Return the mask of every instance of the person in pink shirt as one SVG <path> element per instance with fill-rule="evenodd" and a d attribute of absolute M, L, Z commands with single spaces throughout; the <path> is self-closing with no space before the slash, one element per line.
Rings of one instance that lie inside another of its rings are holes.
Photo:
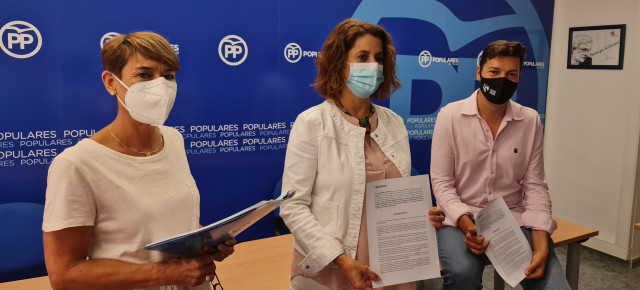
<path fill-rule="evenodd" d="M 482 289 L 482 274 L 487 258 L 484 254 L 491 242 L 476 234 L 474 218 L 483 208 L 496 199 L 503 198 L 532 246 L 533 254 L 531 265 L 525 270 L 526 277 L 521 283 L 524 289 L 569 289 L 568 283 L 562 272 L 561 266 L 555 254 L 550 236 L 556 228 L 551 212 L 551 204 L 543 164 L 543 131 L 538 113 L 534 110 L 518 104 L 510 100 L 517 88 L 521 75 L 526 49 L 521 43 L 500 40 L 490 44 L 484 49 L 476 75 L 481 87 L 464 100 L 451 103 L 441 109 L 438 115 L 433 134 L 431 161 L 431 180 L 438 205 L 445 213 L 444 228 L 438 232 L 438 247 L 444 275 L 443 289 Z"/>

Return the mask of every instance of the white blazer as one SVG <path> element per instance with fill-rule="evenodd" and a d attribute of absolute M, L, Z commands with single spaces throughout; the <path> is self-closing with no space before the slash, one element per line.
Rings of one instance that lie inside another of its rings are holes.
<path fill-rule="evenodd" d="M 343 252 L 354 259 L 358 240 L 366 183 L 364 147 L 365 129 L 350 123 L 344 118 L 332 99 L 326 101 L 305 111 L 298 116 L 291 131 L 286 154 L 282 191 L 295 190 L 295 196 L 288 202 L 282 205 L 280 214 L 294 236 L 294 248 L 306 257 L 299 266 L 302 271 L 310 275 L 321 270 Z M 378 116 L 378 126 L 371 136 L 377 143 L 385 154 L 397 167 L 403 176 L 410 176 L 411 164 L 408 134 L 402 118 L 387 108 L 374 105 L 375 111 Z"/>

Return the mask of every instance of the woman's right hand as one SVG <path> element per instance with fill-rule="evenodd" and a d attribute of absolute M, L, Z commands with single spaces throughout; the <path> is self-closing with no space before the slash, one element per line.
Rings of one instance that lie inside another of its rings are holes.
<path fill-rule="evenodd" d="M 380 281 L 380 277 L 374 272 L 370 270 L 369 266 L 366 266 L 353 259 L 352 259 L 344 254 L 342 254 L 333 261 L 347 278 L 351 284 L 353 288 L 361 290 L 362 289 L 372 289 L 372 281 Z"/>
<path fill-rule="evenodd" d="M 216 269 L 214 262 L 215 254 L 207 254 L 209 255 L 193 256 L 184 256 L 172 259 L 166 262 L 160 263 L 160 274 L 162 278 L 162 285 L 181 285 L 193 287 L 206 282 L 207 274 L 211 280 L 212 279 Z"/>

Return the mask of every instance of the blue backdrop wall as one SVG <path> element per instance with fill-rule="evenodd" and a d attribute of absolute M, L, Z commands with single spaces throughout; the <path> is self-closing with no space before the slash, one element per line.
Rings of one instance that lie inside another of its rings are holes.
<path fill-rule="evenodd" d="M 184 136 L 191 169 L 201 194 L 201 224 L 207 224 L 259 201 L 271 198 L 273 189 L 282 172 L 289 130 L 298 113 L 323 101 L 310 86 L 316 75 L 315 58 L 331 29 L 343 19 L 352 17 L 381 25 L 392 35 L 398 54 L 398 73 L 403 87 L 383 103 L 403 117 L 410 135 L 413 165 L 421 174 L 429 173 L 431 134 L 439 109 L 447 103 L 465 98 L 476 88 L 475 73 L 479 54 L 488 43 L 500 39 L 521 41 L 528 49 L 522 80 L 514 100 L 539 112 L 544 123 L 550 42 L 554 0 L 463 0 L 345 1 L 247 0 L 225 1 L 198 0 L 184 1 L 131 1 L 31 0 L 26 1 L 0 1 L 0 169 L 0 203 L 22 201 L 44 203 L 48 167 L 54 157 L 79 140 L 90 136 L 113 120 L 117 111 L 116 100 L 106 92 L 100 78 L 102 70 L 100 55 L 101 45 L 113 35 L 149 29 L 166 37 L 180 57 L 182 67 L 177 76 L 179 87 L 175 106 L 166 124 L 177 128 Z M 241 235 L 239 241 L 273 235 L 273 221 L 267 218 Z"/>

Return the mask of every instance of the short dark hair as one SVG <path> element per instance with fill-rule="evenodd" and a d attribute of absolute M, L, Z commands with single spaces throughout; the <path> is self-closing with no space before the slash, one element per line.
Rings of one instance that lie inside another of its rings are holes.
<path fill-rule="evenodd" d="M 354 19 L 346 19 L 336 26 L 332 31 L 326 40 L 316 60 L 318 72 L 316 83 L 312 85 L 317 91 L 320 96 L 329 99 L 337 100 L 342 90 L 346 85 L 343 74 L 347 63 L 348 52 L 352 49 L 355 42 L 358 38 L 364 35 L 369 34 L 380 39 L 382 43 L 383 55 L 383 72 L 384 80 L 377 89 L 370 97 L 377 100 L 389 98 L 391 94 L 401 86 L 400 82 L 396 75 L 396 52 L 392 42 L 391 37 L 381 26 Z"/>
<path fill-rule="evenodd" d="M 482 55 L 479 66 L 481 72 L 485 63 L 489 60 L 499 56 L 504 56 L 515 57 L 519 58 L 520 62 L 520 71 L 522 71 L 523 64 L 526 57 L 526 50 L 525 46 L 521 43 L 516 41 L 511 41 L 499 40 L 491 43 L 483 50 Z"/>

